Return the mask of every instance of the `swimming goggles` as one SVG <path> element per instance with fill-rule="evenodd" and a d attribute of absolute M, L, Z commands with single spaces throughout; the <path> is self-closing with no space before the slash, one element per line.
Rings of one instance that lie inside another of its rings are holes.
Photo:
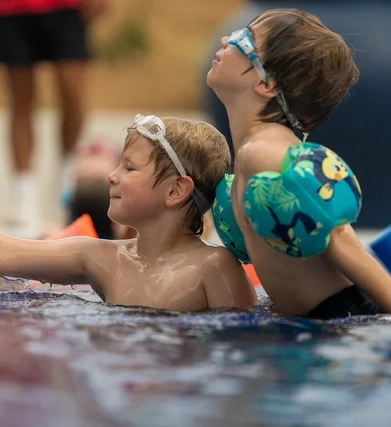
<path fill-rule="evenodd" d="M 151 115 L 145 116 L 137 114 L 130 128 L 135 129 L 142 135 L 147 138 L 154 141 L 159 141 L 176 168 L 178 172 L 182 177 L 186 177 L 187 174 L 183 166 L 176 153 L 170 144 L 165 138 L 166 130 L 164 123 L 159 117 Z M 197 207 L 203 216 L 210 208 L 210 204 L 200 190 L 196 187 L 194 187 L 192 197 Z"/>
<path fill-rule="evenodd" d="M 247 56 L 259 76 L 263 81 L 267 81 L 269 77 L 268 74 L 264 68 L 258 54 L 255 51 L 255 45 L 248 28 L 244 28 L 233 32 L 228 40 L 228 44 L 233 46 L 239 50 L 243 54 Z M 289 111 L 289 107 L 281 88 L 277 88 L 276 99 L 289 122 L 292 128 L 300 128 L 300 124 L 296 116 Z"/>

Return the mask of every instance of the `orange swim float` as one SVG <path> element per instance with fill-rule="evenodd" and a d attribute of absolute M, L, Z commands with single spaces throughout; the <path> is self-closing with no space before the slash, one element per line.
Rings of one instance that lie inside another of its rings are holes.
<path fill-rule="evenodd" d="M 245 271 L 249 277 L 252 283 L 255 287 L 260 287 L 261 285 L 261 283 L 256 273 L 253 265 L 251 264 L 243 264 L 243 267 Z"/>
<path fill-rule="evenodd" d="M 84 236 L 88 237 L 99 238 L 95 228 L 91 217 L 87 214 L 83 214 L 79 218 L 62 230 L 46 239 L 49 240 L 54 240 L 69 237 L 80 236 Z"/>

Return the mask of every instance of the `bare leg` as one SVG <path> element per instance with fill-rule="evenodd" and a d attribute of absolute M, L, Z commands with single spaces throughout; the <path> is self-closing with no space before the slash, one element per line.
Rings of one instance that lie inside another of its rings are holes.
<path fill-rule="evenodd" d="M 78 61 L 72 62 L 62 62 L 55 65 L 55 70 L 59 94 L 62 105 L 62 121 L 61 128 L 62 154 L 66 155 L 71 152 L 77 142 L 83 127 L 85 117 L 86 101 L 85 89 L 86 87 L 86 79 L 88 66 L 87 62 Z"/>
<path fill-rule="evenodd" d="M 39 220 L 38 195 L 38 184 L 32 166 L 32 162 L 34 146 L 32 115 L 35 100 L 34 75 L 34 66 L 26 67 L 11 67 L 7 68 L 9 81 L 10 99 L 10 140 L 15 172 L 11 194 L 10 215 L 10 225 L 17 227 L 10 233 L 23 237 L 33 237 Z"/>
<path fill-rule="evenodd" d="M 33 139 L 32 122 L 31 118 L 34 100 L 34 71 L 33 67 L 25 67 L 21 68 L 7 68 L 10 86 L 10 109 L 11 114 L 10 133 L 14 165 L 17 172 L 28 172 L 31 168 L 31 162 L 33 150 Z"/>

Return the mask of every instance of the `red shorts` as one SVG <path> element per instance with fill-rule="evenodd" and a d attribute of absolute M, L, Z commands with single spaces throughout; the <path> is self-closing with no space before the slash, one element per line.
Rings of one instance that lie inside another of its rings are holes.
<path fill-rule="evenodd" d="M 61 9 L 76 8 L 80 7 L 82 0 L 0 0 L 0 16 L 9 15 L 34 14 L 37 13 L 46 13 L 52 11 Z"/>

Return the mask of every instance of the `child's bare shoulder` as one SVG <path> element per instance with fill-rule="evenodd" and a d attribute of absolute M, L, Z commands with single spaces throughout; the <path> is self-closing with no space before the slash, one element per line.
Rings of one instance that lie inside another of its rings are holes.
<path fill-rule="evenodd" d="M 204 251 L 209 253 L 203 265 L 203 283 L 204 291 L 207 297 L 209 308 L 220 307 L 237 307 L 255 305 L 258 301 L 254 288 L 246 274 L 241 264 L 229 250 L 222 246 L 210 246 Z"/>
<path fill-rule="evenodd" d="M 203 241 L 204 245 L 200 248 L 198 254 L 197 252 L 197 257 L 204 260 L 204 264 L 221 268 L 222 267 L 236 266 L 240 265 L 239 261 L 235 257 L 226 247 L 207 241 Z"/>
<path fill-rule="evenodd" d="M 285 140 L 252 139 L 242 146 L 237 154 L 236 161 L 235 172 L 243 175 L 249 177 L 260 172 L 267 171 L 279 171 L 283 157 L 291 144 L 292 145 L 291 141 Z"/>

